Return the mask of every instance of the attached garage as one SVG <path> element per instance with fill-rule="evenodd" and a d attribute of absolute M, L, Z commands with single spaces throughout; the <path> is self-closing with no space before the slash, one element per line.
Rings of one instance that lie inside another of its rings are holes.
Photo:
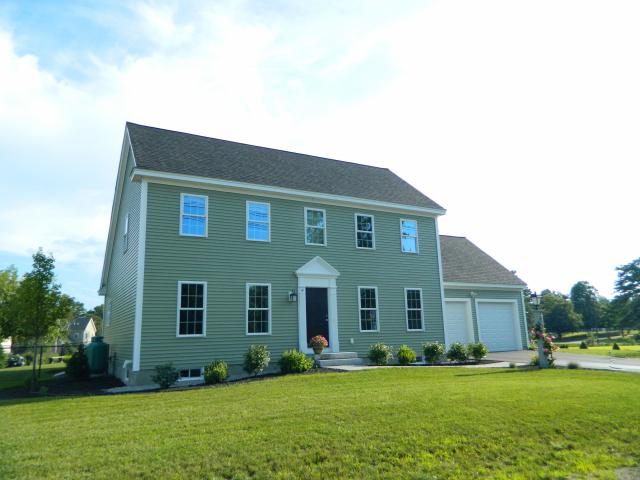
<path fill-rule="evenodd" d="M 476 310 L 478 326 L 479 339 L 487 345 L 490 351 L 496 352 L 501 351 L 519 350 L 523 348 L 519 327 L 517 303 L 514 301 L 476 300 Z"/>
<path fill-rule="evenodd" d="M 473 330 L 471 304 L 469 300 L 465 299 L 456 300 L 448 298 L 445 302 L 445 332 L 448 345 L 455 342 L 460 342 L 466 344 L 474 341 L 474 334 Z"/>

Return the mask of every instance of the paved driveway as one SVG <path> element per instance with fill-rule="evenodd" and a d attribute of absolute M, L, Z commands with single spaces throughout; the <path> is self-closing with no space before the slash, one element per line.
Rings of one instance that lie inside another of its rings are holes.
<path fill-rule="evenodd" d="M 557 366 L 565 366 L 570 362 L 577 362 L 584 368 L 590 368 L 604 370 L 614 370 L 640 373 L 640 359 L 636 358 L 619 358 L 604 356 L 573 354 L 565 353 L 560 351 L 554 353 Z M 497 352 L 488 353 L 487 359 L 505 362 L 524 363 L 529 363 L 534 352 L 527 350 L 519 350 L 521 351 Z"/>

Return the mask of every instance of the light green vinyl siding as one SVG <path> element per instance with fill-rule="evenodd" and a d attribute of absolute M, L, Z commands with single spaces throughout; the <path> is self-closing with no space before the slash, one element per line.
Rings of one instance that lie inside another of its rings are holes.
<path fill-rule="evenodd" d="M 478 328 L 476 306 L 470 294 L 472 291 L 476 293 L 476 299 L 514 300 L 516 301 L 521 338 L 525 346 L 528 342 L 528 336 L 522 302 L 521 291 L 520 289 L 498 289 L 467 288 L 445 288 L 445 299 L 452 298 L 458 298 L 471 299 L 471 305 L 474 334 L 476 341 L 478 340 Z"/>
<path fill-rule="evenodd" d="M 250 344 L 267 344 L 276 360 L 285 349 L 298 348 L 297 304 L 288 302 L 288 292 L 297 288 L 296 270 L 319 255 L 341 273 L 337 281 L 338 320 L 340 350 L 365 354 L 371 344 L 381 341 L 396 347 L 404 342 L 418 351 L 424 340 L 443 340 L 442 304 L 439 282 L 435 220 L 430 218 L 313 203 L 149 183 L 144 297 L 141 344 L 141 370 L 148 370 L 161 363 L 172 360 L 177 367 L 198 367 L 214 359 L 223 359 L 233 364 L 241 364 L 243 355 Z M 176 338 L 177 282 L 190 280 L 207 282 L 206 338 Z M 272 334 L 265 336 L 246 336 L 245 283 L 269 283 L 272 287 Z M 180 193 L 209 195 L 208 237 L 204 238 L 179 236 Z M 271 242 L 254 242 L 246 240 L 246 200 L 269 202 L 271 206 Z M 378 286 L 380 331 L 376 333 L 359 333 L 357 286 Z M 327 246 L 305 246 L 304 225 L 304 206 L 326 209 Z M 426 332 L 407 332 L 403 289 L 408 287 L 422 288 Z M 375 217 L 376 250 L 364 250 L 355 248 L 354 212 L 372 213 Z M 420 254 L 402 254 L 400 244 L 400 218 L 418 219 Z"/>
<path fill-rule="evenodd" d="M 130 174 L 133 164 L 129 150 L 127 155 L 126 168 L 120 206 L 116 223 L 113 247 L 105 297 L 111 300 L 111 318 L 109 326 L 104 325 L 103 330 L 105 341 L 110 345 L 110 356 L 115 355 L 115 374 L 122 377 L 122 365 L 125 360 L 132 360 L 133 339 L 136 293 L 136 281 L 138 254 L 138 244 L 140 213 L 140 183 L 129 181 Z M 124 250 L 123 236 L 126 214 L 129 213 L 128 234 L 128 249 Z M 110 370 L 114 366 L 110 363 Z"/>

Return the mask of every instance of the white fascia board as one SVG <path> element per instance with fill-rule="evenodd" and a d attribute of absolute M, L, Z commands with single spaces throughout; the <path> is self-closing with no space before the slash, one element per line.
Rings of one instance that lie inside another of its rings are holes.
<path fill-rule="evenodd" d="M 444 288 L 460 289 L 465 288 L 488 289 L 509 289 L 521 291 L 528 287 L 525 285 L 519 285 L 497 284 L 476 283 L 454 282 L 444 282 Z"/>
<path fill-rule="evenodd" d="M 135 168 L 131 176 L 131 180 L 146 180 L 150 182 L 161 183 L 180 186 L 218 190 L 262 196 L 297 200 L 306 202 L 313 201 L 320 203 L 344 206 L 356 206 L 373 210 L 379 210 L 397 212 L 402 212 L 431 217 L 437 217 L 446 213 L 446 209 L 435 209 L 380 201 L 340 195 L 312 192 L 294 189 L 211 178 L 198 176 L 170 173 Z"/>

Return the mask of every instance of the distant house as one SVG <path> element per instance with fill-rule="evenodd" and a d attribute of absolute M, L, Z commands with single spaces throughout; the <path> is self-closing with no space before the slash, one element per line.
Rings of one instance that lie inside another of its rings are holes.
<path fill-rule="evenodd" d="M 11 353 L 11 349 L 12 343 L 11 337 L 5 339 L 0 342 L 0 349 L 3 353 L 7 354 Z"/>
<path fill-rule="evenodd" d="M 74 344 L 89 343 L 92 337 L 96 335 L 97 329 L 93 320 L 91 317 L 78 317 L 71 322 L 69 326 L 69 341 Z"/>

